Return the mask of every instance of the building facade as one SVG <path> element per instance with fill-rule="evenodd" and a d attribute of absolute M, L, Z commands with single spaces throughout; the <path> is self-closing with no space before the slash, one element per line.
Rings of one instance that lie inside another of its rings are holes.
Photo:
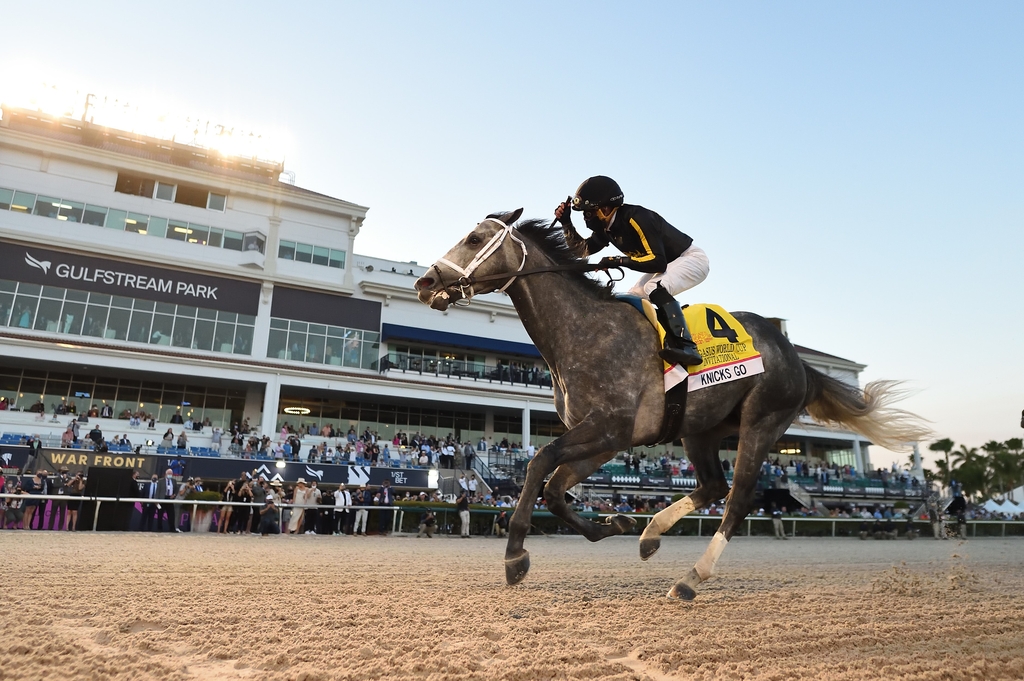
<path fill-rule="evenodd" d="M 62 429 L 37 415 L 109 406 L 114 423 L 130 414 L 145 413 L 161 426 L 186 417 L 225 428 L 244 422 L 272 438 L 286 425 L 374 432 L 389 440 L 396 432 L 452 435 L 463 441 L 540 445 L 564 431 L 554 412 L 547 369 L 506 297 L 490 296 L 441 314 L 417 302 L 413 284 L 426 268 L 354 252 L 368 208 L 281 182 L 281 162 L 219 155 L 207 149 L 111 129 L 63 116 L 4 106 L 0 123 L 0 408 L 0 430 Z M 778 450 L 867 467 L 865 445 L 852 433 L 829 431 L 798 420 Z M 801 348 L 807 362 L 855 385 L 862 365 Z"/>

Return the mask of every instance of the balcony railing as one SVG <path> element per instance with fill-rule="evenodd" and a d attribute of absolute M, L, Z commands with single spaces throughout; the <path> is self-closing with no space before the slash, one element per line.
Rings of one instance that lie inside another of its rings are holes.
<path fill-rule="evenodd" d="M 545 368 L 519 366 L 515 364 L 502 364 L 490 365 L 479 362 L 433 358 L 391 351 L 384 360 L 386 365 L 382 370 L 467 380 L 551 389 L 550 372 Z"/>

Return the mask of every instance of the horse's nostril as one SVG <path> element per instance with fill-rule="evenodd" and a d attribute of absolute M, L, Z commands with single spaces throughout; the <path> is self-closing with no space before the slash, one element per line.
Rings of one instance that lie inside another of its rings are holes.
<path fill-rule="evenodd" d="M 422 277 L 417 280 L 414 287 L 418 290 L 431 287 L 434 283 L 433 278 L 429 277 Z"/>

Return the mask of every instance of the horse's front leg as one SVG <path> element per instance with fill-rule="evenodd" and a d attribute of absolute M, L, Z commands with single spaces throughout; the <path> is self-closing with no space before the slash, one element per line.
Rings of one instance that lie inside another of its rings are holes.
<path fill-rule="evenodd" d="M 524 579 L 530 568 L 529 553 L 522 547 L 531 526 L 533 506 L 540 494 L 545 478 L 560 465 L 588 459 L 628 446 L 631 433 L 631 419 L 620 415 L 592 415 L 562 435 L 540 449 L 528 466 L 526 478 L 519 501 L 509 524 L 509 536 L 505 557 L 506 580 L 509 585 L 516 585 Z"/>
<path fill-rule="evenodd" d="M 614 456 L 615 452 L 609 452 L 600 456 L 585 460 L 564 464 L 558 467 L 545 486 L 544 493 L 548 509 L 555 515 L 590 541 L 595 542 L 607 537 L 624 534 L 632 529 L 637 523 L 634 519 L 624 515 L 616 515 L 606 519 L 603 523 L 594 522 L 577 514 L 565 500 L 565 491 L 584 480 Z"/>

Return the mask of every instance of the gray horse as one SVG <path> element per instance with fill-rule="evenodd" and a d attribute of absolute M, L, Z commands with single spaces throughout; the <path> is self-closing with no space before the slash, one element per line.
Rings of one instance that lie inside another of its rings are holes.
<path fill-rule="evenodd" d="M 486 218 L 414 284 L 420 301 L 440 311 L 452 304 L 469 304 L 473 296 L 502 289 L 510 296 L 526 329 L 551 370 L 556 411 L 568 431 L 541 448 L 529 464 L 521 496 L 510 523 L 505 562 L 507 583 L 521 583 L 529 569 L 529 555 L 522 545 L 531 525 L 533 502 L 542 492 L 550 511 L 592 542 L 629 531 L 636 521 L 620 514 L 600 523 L 578 516 L 565 502 L 565 492 L 625 449 L 658 441 L 666 405 L 657 332 L 634 307 L 615 298 L 606 287 L 578 270 L 582 260 L 566 244 L 561 230 L 532 220 L 513 226 L 523 209 Z M 682 438 L 699 483 L 693 493 L 656 514 L 640 538 L 640 557 L 646 561 L 660 547 L 660 536 L 685 515 L 726 497 L 725 511 L 718 531 L 691 571 L 672 586 L 667 596 L 689 600 L 696 596 L 695 587 L 713 576 L 721 553 L 753 506 L 759 470 L 769 451 L 803 409 L 820 423 L 846 426 L 882 446 L 899 447 L 928 435 L 916 416 L 888 406 L 899 394 L 892 381 L 869 383 L 863 391 L 822 374 L 803 363 L 786 337 L 766 319 L 751 313 L 737 312 L 734 316 L 747 329 L 763 359 L 764 373 L 690 392 L 677 438 Z M 736 434 L 740 437 L 731 491 L 717 455 L 722 438 Z"/>

